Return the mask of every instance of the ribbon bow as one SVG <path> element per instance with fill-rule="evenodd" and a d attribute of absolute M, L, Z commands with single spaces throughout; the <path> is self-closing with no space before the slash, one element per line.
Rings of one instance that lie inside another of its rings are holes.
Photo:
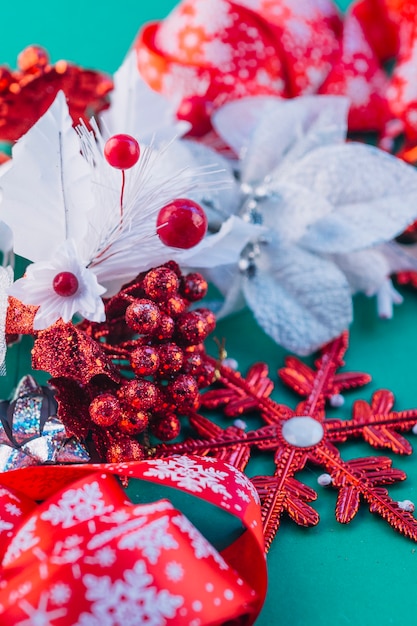
<path fill-rule="evenodd" d="M 240 618 L 239 624 L 253 624 L 265 596 L 266 573 L 259 507 L 256 494 L 249 480 L 233 467 L 215 459 L 182 456 L 117 465 L 37 466 L 9 472 L 2 476 L 3 487 L 0 491 L 0 555 L 2 562 L 0 589 L 0 623 L 5 626 L 81 626 L 194 625 L 223 624 L 227 621 Z M 246 531 L 220 554 L 186 517 L 165 498 L 149 504 L 135 504 L 126 500 L 126 494 L 112 474 L 146 480 L 161 485 L 176 487 L 187 493 L 195 495 L 236 516 Z M 40 506 L 35 503 L 28 495 L 46 499 Z"/>

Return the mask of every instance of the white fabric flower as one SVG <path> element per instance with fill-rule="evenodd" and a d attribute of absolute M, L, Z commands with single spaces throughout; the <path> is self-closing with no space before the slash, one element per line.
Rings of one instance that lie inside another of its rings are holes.
<path fill-rule="evenodd" d="M 388 294 L 386 284 L 392 264 L 377 247 L 391 240 L 417 218 L 417 171 L 399 160 L 371 146 L 345 142 L 348 101 L 336 96 L 310 96 L 286 101 L 275 97 L 251 97 L 227 104 L 214 115 L 213 125 L 219 134 L 239 157 L 240 213 L 253 222 L 262 223 L 267 229 L 267 235 L 243 249 L 241 262 L 226 268 L 210 270 L 208 276 L 226 296 L 220 315 L 231 312 L 241 306 L 243 296 L 262 328 L 279 344 L 296 353 L 307 355 L 349 327 L 352 317 L 351 291 Z"/>
<path fill-rule="evenodd" d="M 36 331 L 52 324 L 60 317 L 66 322 L 70 321 L 76 313 L 90 320 L 98 322 L 105 320 L 104 306 L 101 295 L 105 292 L 105 288 L 98 284 L 97 278 L 91 270 L 85 268 L 79 259 L 74 240 L 68 240 L 57 249 L 53 257 L 49 260 L 36 262 L 28 266 L 24 277 L 16 281 L 9 290 L 9 294 L 28 304 L 40 306 L 35 316 L 33 326 Z M 67 296 L 58 295 L 53 288 L 54 278 L 62 272 L 69 272 L 75 276 L 78 282 L 78 289 L 73 295 Z"/>

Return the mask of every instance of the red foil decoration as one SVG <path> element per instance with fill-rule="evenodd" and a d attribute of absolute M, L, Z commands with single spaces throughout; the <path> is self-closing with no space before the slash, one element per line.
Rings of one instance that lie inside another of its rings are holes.
<path fill-rule="evenodd" d="M 53 102 L 59 89 L 64 91 L 68 101 L 70 113 L 75 123 L 81 118 L 87 122 L 90 117 L 107 107 L 107 95 L 113 86 L 111 78 L 103 73 L 80 68 L 66 61 L 59 61 L 52 65 L 45 50 L 38 46 L 29 46 L 18 56 L 18 68 L 15 72 L 6 67 L 0 67 L 0 140 L 13 142 L 29 130 L 32 125 L 43 115 Z"/>
<path fill-rule="evenodd" d="M 259 507 L 250 482 L 233 468 L 221 462 L 197 457 L 178 457 L 120 465 L 55 466 L 12 471 L 2 475 L 0 497 L 3 531 L 0 543 L 1 570 L 0 617 L 2 624 L 52 624 L 71 626 L 103 621 L 120 624 L 147 623 L 183 626 L 198 622 L 201 626 L 221 624 L 240 617 L 239 624 L 250 626 L 255 620 L 264 600 L 266 588 L 266 564 L 264 559 Z M 220 554 L 181 513 L 166 500 L 139 505 L 126 501 L 126 494 L 112 475 L 143 479 L 159 485 L 176 487 L 233 514 L 242 523 L 243 533 Z M 47 500 L 38 506 L 32 498 Z"/>

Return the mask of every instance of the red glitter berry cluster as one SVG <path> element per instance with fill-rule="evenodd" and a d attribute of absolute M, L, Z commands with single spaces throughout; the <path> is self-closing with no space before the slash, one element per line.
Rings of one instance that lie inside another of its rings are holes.
<path fill-rule="evenodd" d="M 200 404 L 199 389 L 208 386 L 214 379 L 214 366 L 205 357 L 204 341 L 215 328 L 215 316 L 208 308 L 189 309 L 190 305 L 202 299 L 207 291 L 207 282 L 199 273 L 191 273 L 183 276 L 177 264 L 170 262 L 142 274 L 115 296 L 106 302 L 106 322 L 102 324 L 84 322 L 83 327 L 94 339 L 100 340 L 100 344 L 117 366 L 123 376 L 122 381 L 115 389 L 107 389 L 93 398 L 89 406 L 89 414 L 93 423 L 102 428 L 102 436 L 109 441 L 101 443 L 100 448 L 106 450 L 107 459 L 111 461 L 138 457 L 138 435 L 151 433 L 162 441 L 174 439 L 181 431 L 180 417 L 196 411 Z"/>

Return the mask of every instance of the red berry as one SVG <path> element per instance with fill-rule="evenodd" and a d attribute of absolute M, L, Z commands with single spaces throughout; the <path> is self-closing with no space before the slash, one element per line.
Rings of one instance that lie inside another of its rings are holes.
<path fill-rule="evenodd" d="M 144 460 L 143 459 L 145 455 L 143 447 L 136 441 L 127 436 L 124 438 L 121 437 L 112 441 L 110 445 L 108 446 L 106 454 L 108 462 L 113 463 Z"/>
<path fill-rule="evenodd" d="M 77 278 L 72 272 L 64 271 L 59 273 L 54 277 L 53 281 L 52 286 L 57 295 L 64 297 L 68 297 L 73 296 L 77 292 L 79 287 L 79 283 Z"/>
<path fill-rule="evenodd" d="M 210 331 L 209 326 L 204 316 L 196 311 L 191 311 L 184 313 L 178 318 L 176 326 L 176 332 L 179 342 L 183 345 L 193 345 L 201 343 L 206 339 Z"/>
<path fill-rule="evenodd" d="M 184 312 L 187 306 L 187 302 L 179 294 L 175 294 L 167 300 L 161 304 L 161 308 L 163 312 L 172 318 L 174 318 Z"/>
<path fill-rule="evenodd" d="M 163 441 L 167 441 L 171 440 L 175 438 L 179 435 L 181 428 L 180 419 L 174 414 L 168 414 L 160 419 L 154 419 L 151 423 L 151 430 L 154 435 L 158 438 Z"/>
<path fill-rule="evenodd" d="M 179 411 L 197 410 L 199 405 L 199 394 L 196 380 L 191 375 L 181 374 L 167 387 L 167 394 L 170 396 L 173 403 Z"/>
<path fill-rule="evenodd" d="M 98 425 L 103 427 L 107 427 L 112 425 L 119 419 L 121 412 L 119 401 L 112 393 L 103 393 L 93 399 L 89 406 L 89 413 L 92 421 Z"/>
<path fill-rule="evenodd" d="M 177 111 L 177 115 L 178 119 L 187 121 L 191 123 L 192 127 L 188 133 L 191 136 L 200 137 L 208 133 L 212 128 L 210 117 L 213 107 L 212 103 L 208 102 L 206 99 L 199 96 L 192 96 L 192 97 L 184 99 L 181 103 Z"/>
<path fill-rule="evenodd" d="M 207 218 L 205 213 L 201 206 L 191 200 L 184 198 L 174 200 L 160 210 L 157 220 L 157 233 L 163 244 L 167 246 L 184 249 L 188 249 L 197 245 L 204 237 L 207 230 Z"/>
<path fill-rule="evenodd" d="M 202 316 L 203 316 L 205 320 L 208 325 L 209 331 L 209 335 L 215 329 L 216 325 L 216 317 L 212 310 L 208 308 L 198 308 L 194 310 Z"/>
<path fill-rule="evenodd" d="M 159 326 L 153 334 L 155 338 L 161 341 L 168 339 L 172 337 L 175 327 L 175 323 L 172 317 L 168 315 L 162 314 L 161 317 Z"/>
<path fill-rule="evenodd" d="M 158 350 L 160 363 L 159 368 L 159 374 L 162 376 L 170 375 L 180 370 L 183 364 L 184 355 L 182 350 L 176 343 L 167 343 L 160 346 Z"/>
<path fill-rule="evenodd" d="M 139 333 L 144 334 L 151 333 L 157 329 L 159 325 L 161 316 L 158 306 L 150 300 L 146 299 L 138 299 L 133 302 L 127 307 L 125 315 L 126 322 L 130 328 Z"/>
<path fill-rule="evenodd" d="M 183 278 L 181 288 L 181 292 L 188 301 L 193 302 L 201 300 L 206 294 L 208 289 L 208 285 L 206 281 L 201 274 L 197 273 L 190 273 Z"/>
<path fill-rule="evenodd" d="M 118 425 L 121 432 L 131 435 L 136 435 L 144 431 L 148 425 L 149 421 L 149 414 L 145 411 L 138 410 L 136 411 L 123 411 L 121 418 Z"/>
<path fill-rule="evenodd" d="M 157 349 L 152 346 L 140 346 L 131 352 L 130 359 L 132 368 L 136 375 L 141 376 L 149 376 L 155 373 L 158 369 L 160 360 Z"/>
<path fill-rule="evenodd" d="M 160 267 L 150 270 L 143 279 L 143 288 L 148 297 L 158 301 L 163 301 L 168 299 L 173 295 L 177 293 L 180 283 L 180 282 L 175 272 L 165 267 Z"/>
<path fill-rule="evenodd" d="M 127 382 L 120 388 L 118 394 L 123 403 L 140 410 L 147 410 L 154 406 L 159 401 L 159 389 L 151 382 L 144 379 L 136 379 Z"/>
<path fill-rule="evenodd" d="M 137 163 L 140 155 L 140 148 L 138 142 L 132 136 L 125 134 L 120 134 L 112 136 L 108 139 L 104 147 L 104 155 L 108 163 L 114 168 L 124 170 L 131 168 Z"/>

